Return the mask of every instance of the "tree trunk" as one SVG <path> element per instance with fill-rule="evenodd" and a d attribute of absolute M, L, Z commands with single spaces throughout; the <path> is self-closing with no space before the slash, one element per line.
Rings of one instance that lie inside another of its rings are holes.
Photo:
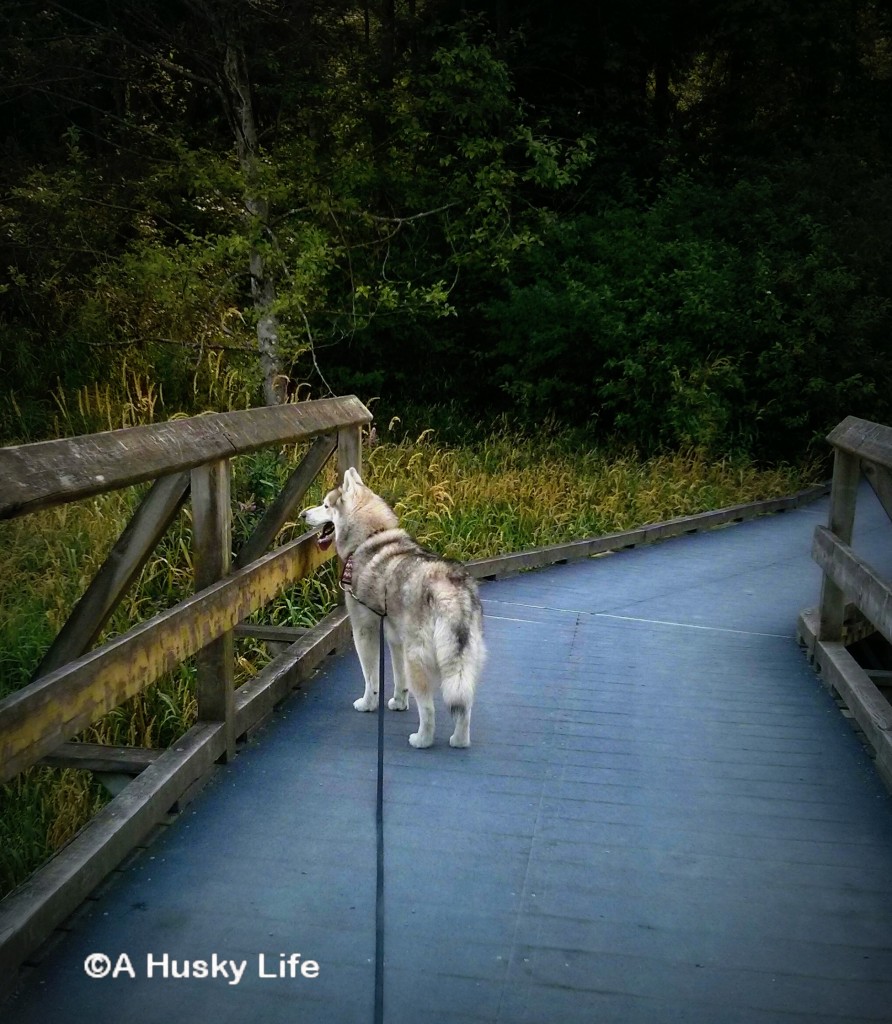
<path fill-rule="evenodd" d="M 238 158 L 245 185 L 244 199 L 246 227 L 254 241 L 249 256 L 249 268 L 253 305 L 257 320 L 256 333 L 265 405 L 284 403 L 287 396 L 287 377 L 283 372 L 281 359 L 279 322 L 274 310 L 277 295 L 276 282 L 258 242 L 269 230 L 269 205 L 263 194 L 259 175 L 258 134 L 247 63 L 237 24 L 237 9 L 225 4 L 202 2 L 202 7 L 223 52 L 223 82 L 228 116 L 234 133 Z"/>

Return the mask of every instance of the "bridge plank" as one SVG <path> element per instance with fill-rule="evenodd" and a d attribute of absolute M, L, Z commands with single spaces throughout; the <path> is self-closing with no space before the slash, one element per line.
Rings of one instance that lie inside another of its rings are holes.
<path fill-rule="evenodd" d="M 892 788 L 892 707 L 873 681 L 841 643 L 819 642 L 815 655 L 825 682 L 843 699 L 874 750 L 877 767 L 887 784 Z"/>
<path fill-rule="evenodd" d="M 197 416 L 155 424 L 0 449 L 0 518 L 10 518 L 42 508 L 90 496 L 192 468 L 205 463 L 238 454 L 249 453 L 271 445 L 292 443 L 325 433 L 345 423 L 356 428 L 371 421 L 371 414 L 355 395 L 303 403 Z"/>
<path fill-rule="evenodd" d="M 350 639 L 350 627 L 345 608 L 338 607 L 313 628 L 305 631 L 285 652 L 271 662 L 253 678 L 244 683 L 235 693 L 235 724 L 237 736 L 241 737 L 262 722 L 289 693 L 310 677 L 328 656 L 345 645 Z"/>

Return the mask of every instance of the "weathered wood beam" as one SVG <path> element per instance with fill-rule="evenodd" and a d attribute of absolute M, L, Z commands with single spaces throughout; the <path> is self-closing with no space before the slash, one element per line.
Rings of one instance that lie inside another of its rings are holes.
<path fill-rule="evenodd" d="M 347 468 L 354 467 L 361 476 L 362 470 L 362 424 L 345 424 L 338 430 L 338 478 L 342 481 Z"/>
<path fill-rule="evenodd" d="M 231 497 L 231 464 L 228 458 L 193 469 L 192 473 L 193 559 L 195 590 L 202 591 L 226 577 L 230 572 L 232 547 Z M 201 649 L 196 657 L 196 692 L 198 720 L 223 722 L 225 727 L 225 759 L 235 756 L 234 705 L 234 673 L 235 661 L 234 638 L 231 628 Z"/>
<path fill-rule="evenodd" d="M 6 781 L 79 733 L 85 727 L 226 632 L 298 578 L 304 576 L 330 557 L 330 552 L 320 552 L 314 534 L 305 534 L 204 590 L 63 667 L 52 672 L 0 701 L 0 782 Z"/>
<path fill-rule="evenodd" d="M 198 724 L 161 755 L 95 816 L 92 822 L 57 855 L 0 903 L 0 988 L 10 981 L 26 956 L 50 936 L 55 927 L 75 910 L 96 887 L 159 822 L 191 784 L 208 771 L 224 749 L 223 725 L 215 723 Z"/>
<path fill-rule="evenodd" d="M 814 559 L 826 575 L 845 596 L 846 600 L 851 600 L 862 613 L 887 640 L 892 642 L 892 589 L 873 568 L 856 555 L 854 551 L 825 527 L 819 525 L 815 531 L 812 554 Z"/>
<path fill-rule="evenodd" d="M 865 458 L 892 469 L 892 427 L 850 416 L 835 427 L 827 437 L 828 442 L 838 450 L 844 451 L 861 458 Z"/>
<path fill-rule="evenodd" d="M 843 449 L 836 449 L 834 460 L 828 525 L 831 532 L 845 544 L 851 544 L 855 518 L 857 494 L 860 477 L 860 462 L 857 456 Z M 835 582 L 825 574 L 822 580 L 819 610 L 820 618 L 819 636 L 823 640 L 842 641 L 846 598 Z"/>
<path fill-rule="evenodd" d="M 234 567 L 239 568 L 258 558 L 268 549 L 283 526 L 294 514 L 295 510 L 335 449 L 337 442 L 336 436 L 327 434 L 317 438 L 300 464 L 291 475 L 273 503 L 268 509 L 235 557 Z"/>
<path fill-rule="evenodd" d="M 136 775 L 152 764 L 164 753 L 164 749 L 108 745 L 96 743 L 78 742 L 69 741 L 56 749 L 50 754 L 43 758 L 41 763 L 52 767 L 81 769 L 96 772 L 106 772 Z"/>
<path fill-rule="evenodd" d="M 887 515 L 892 519 L 892 470 L 886 467 L 867 459 L 861 459 L 861 466 L 862 471 L 870 484 Z"/>
<path fill-rule="evenodd" d="M 180 509 L 189 491 L 190 477 L 188 473 L 179 473 L 159 478 L 152 486 L 77 604 L 35 672 L 37 678 L 79 657 L 95 643 L 119 603 L 137 577 Z"/>
<path fill-rule="evenodd" d="M 294 443 L 347 425 L 360 426 L 371 421 L 371 414 L 354 395 L 310 402 L 199 416 L 120 430 L 9 447 L 0 450 L 0 520 L 193 468 L 205 463 L 277 444 Z"/>
<path fill-rule="evenodd" d="M 241 623 L 234 628 L 233 632 L 237 638 L 246 638 L 277 643 L 285 643 L 292 644 L 303 637 L 308 631 L 308 627 L 298 627 L 276 626 L 252 623 Z"/>

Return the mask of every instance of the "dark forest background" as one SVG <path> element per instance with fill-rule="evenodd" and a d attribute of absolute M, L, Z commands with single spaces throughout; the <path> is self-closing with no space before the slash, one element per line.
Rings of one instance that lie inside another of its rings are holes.
<path fill-rule="evenodd" d="M 52 431 L 53 412 L 86 387 L 122 390 L 138 380 L 149 405 L 163 397 L 165 416 L 238 396 L 254 403 L 355 392 L 389 415 L 412 406 L 449 404 L 455 418 L 503 414 L 528 425 L 550 419 L 643 448 L 695 445 L 717 454 L 741 450 L 762 459 L 796 458 L 847 413 L 889 421 L 892 413 L 892 6 L 866 0 L 629 0 L 625 3 L 294 0 L 7 0 L 0 9 L 0 182 L 0 426 L 5 439 L 37 439 Z"/>

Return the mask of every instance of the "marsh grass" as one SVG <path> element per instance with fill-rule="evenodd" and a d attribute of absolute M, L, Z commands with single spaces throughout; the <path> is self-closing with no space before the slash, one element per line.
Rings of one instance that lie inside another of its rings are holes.
<path fill-rule="evenodd" d="M 608 533 L 735 504 L 783 495 L 803 488 L 820 476 L 818 466 L 759 468 L 744 457 L 715 460 L 697 449 L 663 453 L 645 458 L 630 450 L 580 448 L 576 440 L 552 427 L 537 434 L 521 434 L 504 425 L 475 444 L 442 447 L 428 430 L 412 441 L 406 438 L 374 448 L 365 456 L 367 481 L 390 500 L 405 526 L 422 543 L 452 558 L 471 559 Z"/>
<path fill-rule="evenodd" d="M 394 420 L 380 442 L 364 450 L 366 481 L 390 501 L 407 529 L 422 543 L 452 558 L 470 559 L 596 535 L 741 502 L 789 494 L 816 480 L 817 466 L 758 468 L 744 458 L 715 460 L 697 449 L 642 458 L 636 452 L 586 448 L 577 438 L 547 423 L 536 433 L 521 433 L 504 423 L 478 433 L 478 440 L 445 445 L 432 430 L 408 436 Z M 146 491 L 141 486 L 0 523 L 0 697 L 24 685 Z M 36 766 L 0 789 L 0 894 L 11 889 L 75 834 L 108 798 L 89 773 Z M 117 745 L 167 747 L 196 720 L 194 665 L 191 659 L 86 730 L 82 739 Z M 167 608 L 192 592 L 191 519 L 188 504 L 165 536 L 109 624 L 104 640 Z M 237 546 L 249 533 L 305 449 L 297 446 L 233 460 L 234 532 Z M 336 605 L 339 595 L 333 562 L 311 577 L 300 581 L 254 618 L 275 624 L 311 626 Z M 112 410 L 112 396 L 84 391 L 74 414 L 63 405 L 59 426 L 93 430 L 149 420 L 157 412 L 159 396 L 138 382 L 127 410 Z M 252 677 L 268 660 L 265 644 L 240 638 L 237 642 L 237 683 Z M 334 465 L 328 465 L 306 499 L 315 504 L 334 482 Z M 295 521 L 282 530 L 279 544 L 304 531 Z"/>

